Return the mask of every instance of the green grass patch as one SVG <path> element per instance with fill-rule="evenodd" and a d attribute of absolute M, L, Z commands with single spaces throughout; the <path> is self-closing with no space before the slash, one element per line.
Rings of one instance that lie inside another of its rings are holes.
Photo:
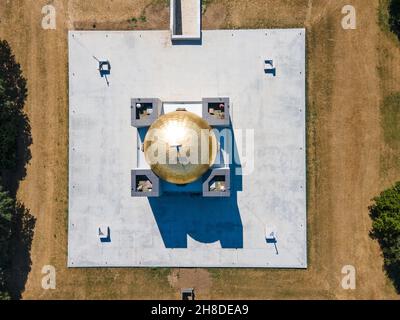
<path fill-rule="evenodd" d="M 206 12 L 207 8 L 213 1 L 214 0 L 202 0 L 202 14 L 204 14 Z"/>

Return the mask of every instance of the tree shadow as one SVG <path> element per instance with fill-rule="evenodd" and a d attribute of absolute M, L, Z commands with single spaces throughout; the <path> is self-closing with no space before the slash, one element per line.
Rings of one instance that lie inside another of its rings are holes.
<path fill-rule="evenodd" d="M 16 203 L 15 212 L 12 222 L 12 232 L 10 244 L 10 251 L 11 255 L 10 270 L 8 278 L 8 282 L 9 292 L 12 299 L 20 299 L 23 291 L 24 291 L 27 278 L 31 268 L 31 259 L 30 254 L 36 221 L 35 217 L 31 215 L 29 210 L 21 203 Z"/>
<path fill-rule="evenodd" d="M 385 265 L 384 268 L 389 278 L 391 279 L 397 293 L 398 294 L 400 294 L 400 266 L 397 264 L 393 264 L 389 265 Z"/>
<path fill-rule="evenodd" d="M 27 96 L 27 83 L 25 78 L 23 77 L 21 67 L 16 61 L 14 56 L 8 43 L 0 40 L 0 125 L 0 136 L 2 140 L 0 143 L 0 150 L 2 154 L 0 157 L 0 175 L 3 186 L 9 191 L 11 196 L 15 197 L 20 181 L 24 179 L 26 175 L 26 166 L 31 159 L 31 153 L 29 148 L 32 143 L 31 129 L 29 120 L 23 109 Z"/>
<path fill-rule="evenodd" d="M 230 161 L 229 166 L 230 170 L 231 192 L 231 197 L 212 198 L 204 197 L 200 194 L 170 193 L 165 193 L 160 197 L 153 198 L 149 196 L 148 200 L 165 246 L 167 248 L 188 248 L 188 235 L 194 240 L 201 243 L 208 244 L 219 241 L 221 248 L 225 248 L 236 249 L 243 248 L 243 226 L 238 205 L 237 193 L 243 190 L 242 181 L 242 168 L 233 128 L 231 123 L 228 129 L 232 136 L 225 137 L 221 135 L 220 146 L 228 153 Z M 204 181 L 210 173 L 210 170 L 204 177 Z"/>
<path fill-rule="evenodd" d="M 400 1 L 396 0 L 391 0 L 389 7 L 389 24 L 392 32 L 396 34 L 397 37 L 400 41 Z"/>

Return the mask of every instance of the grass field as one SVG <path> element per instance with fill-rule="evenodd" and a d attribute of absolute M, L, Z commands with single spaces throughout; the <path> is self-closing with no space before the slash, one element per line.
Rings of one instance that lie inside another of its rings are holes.
<path fill-rule="evenodd" d="M 385 0 L 352 0 L 357 12 L 357 30 L 343 30 L 341 26 L 341 9 L 349 1 L 339 0 L 208 0 L 203 7 L 203 28 L 270 28 L 307 27 L 308 70 L 307 81 L 308 116 L 308 236 L 309 266 L 308 270 L 198 269 L 66 269 L 67 240 L 68 114 L 67 29 L 167 29 L 169 25 L 168 0 L 96 0 L 58 0 L 50 1 L 57 9 L 57 30 L 45 30 L 41 29 L 41 9 L 48 0 L 0 0 L 0 38 L 9 41 L 28 81 L 29 94 L 26 109 L 31 122 L 33 143 L 31 147 L 32 158 L 27 168 L 27 174 L 18 191 L 18 197 L 37 219 L 31 254 L 32 264 L 22 297 L 26 299 L 51 299 L 120 298 L 125 299 L 178 298 L 181 287 L 196 287 L 197 298 L 233 298 L 334 299 L 399 298 L 382 271 L 383 260 L 377 243 L 369 238 L 371 223 L 368 213 L 369 200 L 400 177 L 399 155 L 400 138 L 398 122 L 392 119 L 399 119 L 398 96 L 400 89 L 400 50 L 398 42 L 385 28 Z M 46 290 L 41 287 L 42 267 L 49 264 L 54 265 L 57 271 L 57 290 Z M 343 290 L 341 286 L 342 266 L 354 265 L 357 272 L 357 290 Z"/>

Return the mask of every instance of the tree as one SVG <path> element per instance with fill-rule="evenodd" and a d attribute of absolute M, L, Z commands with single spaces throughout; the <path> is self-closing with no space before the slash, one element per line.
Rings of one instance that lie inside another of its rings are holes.
<path fill-rule="evenodd" d="M 2 187 L 0 185 L 0 300 L 8 297 L 7 289 L 7 270 L 9 265 L 10 259 L 10 244 L 12 225 L 11 227 L 14 208 L 14 200 L 9 196 L 8 192 L 3 191 Z"/>
<path fill-rule="evenodd" d="M 18 139 L 26 129 L 26 117 L 23 111 L 24 102 L 27 96 L 26 81 L 22 75 L 20 66 L 15 60 L 8 43 L 0 40 L 0 171 L 7 169 L 14 169 L 17 161 L 17 147 Z"/>
<path fill-rule="evenodd" d="M 371 236 L 375 239 L 377 239 L 381 247 L 384 259 L 385 268 L 388 275 L 392 280 L 397 290 L 400 292 L 400 182 L 397 182 L 393 187 L 384 191 L 377 197 L 373 199 L 375 203 L 370 208 L 370 215 L 373 221 Z"/>
<path fill-rule="evenodd" d="M 400 40 L 400 0 L 391 0 L 389 7 L 389 24 L 392 32 L 394 32 L 398 37 Z"/>

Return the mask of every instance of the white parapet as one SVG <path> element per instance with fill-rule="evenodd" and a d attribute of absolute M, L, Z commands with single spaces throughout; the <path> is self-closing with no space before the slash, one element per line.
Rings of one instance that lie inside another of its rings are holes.
<path fill-rule="evenodd" d="M 170 22 L 171 38 L 173 41 L 178 40 L 201 40 L 201 0 L 170 0 Z"/>

